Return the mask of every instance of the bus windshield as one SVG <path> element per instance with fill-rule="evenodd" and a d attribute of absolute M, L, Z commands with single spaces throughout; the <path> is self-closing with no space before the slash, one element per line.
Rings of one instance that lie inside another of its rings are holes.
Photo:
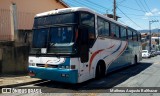
<path fill-rule="evenodd" d="M 73 36 L 74 28 L 69 26 L 70 27 L 53 27 L 49 29 L 49 28 L 36 29 L 34 30 L 33 45 L 34 48 L 46 48 L 48 44 L 46 43 L 49 43 L 49 47 L 60 46 L 68 46 L 73 45 L 74 40 Z"/>
<path fill-rule="evenodd" d="M 50 28 L 44 28 L 42 29 L 35 29 L 33 35 L 32 47 L 35 48 L 46 48 L 48 35 L 49 29 Z"/>
<path fill-rule="evenodd" d="M 50 29 L 50 34 L 49 32 L 50 39 L 49 43 L 50 42 L 49 46 L 50 44 L 50 47 L 59 46 L 65 46 L 73 44 L 73 36 L 74 28 L 72 27 L 54 27 Z"/>
<path fill-rule="evenodd" d="M 70 53 L 74 50 L 73 47 L 75 40 L 74 36 L 76 28 L 76 24 L 75 13 L 69 13 L 67 14 L 63 14 L 53 15 L 42 17 L 35 18 L 33 34 L 32 48 L 34 51 L 39 49 L 42 48 L 47 48 L 48 51 L 46 52 L 51 53 Z M 31 53 L 35 53 L 37 52 L 33 52 Z"/>

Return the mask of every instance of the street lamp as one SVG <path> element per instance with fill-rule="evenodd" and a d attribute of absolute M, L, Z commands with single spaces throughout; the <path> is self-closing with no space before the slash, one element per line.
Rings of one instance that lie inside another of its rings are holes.
<path fill-rule="evenodd" d="M 149 22 L 149 29 L 150 33 L 149 44 L 149 52 L 151 52 L 151 47 L 152 49 L 151 44 L 151 35 L 152 37 L 151 32 L 151 24 L 155 22 L 160 22 L 157 20 L 152 20 L 150 21 Z"/>

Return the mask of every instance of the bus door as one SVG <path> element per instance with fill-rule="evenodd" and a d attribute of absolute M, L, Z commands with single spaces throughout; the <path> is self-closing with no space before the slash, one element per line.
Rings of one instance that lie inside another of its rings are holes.
<path fill-rule="evenodd" d="M 79 44 L 80 54 L 79 53 L 80 57 L 80 71 L 79 69 L 80 75 L 80 80 L 81 78 L 80 82 L 83 78 L 83 81 L 85 79 L 86 81 L 89 77 L 89 72 L 88 74 L 89 68 L 89 62 L 88 64 L 89 60 L 89 41 L 88 36 L 89 36 L 88 32 L 88 28 L 86 26 L 82 26 L 80 27 L 79 28 L 79 36 L 80 40 Z"/>

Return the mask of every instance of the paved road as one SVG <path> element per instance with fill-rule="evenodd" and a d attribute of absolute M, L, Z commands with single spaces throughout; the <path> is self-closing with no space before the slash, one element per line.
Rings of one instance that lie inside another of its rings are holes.
<path fill-rule="evenodd" d="M 59 95 L 77 96 L 77 95 L 79 96 L 79 93 L 83 93 L 81 95 L 85 96 L 88 95 L 93 96 L 97 95 L 102 96 L 125 96 L 160 96 L 159 92 L 155 94 L 151 93 L 141 93 L 137 94 L 131 93 L 125 93 L 121 94 L 113 93 L 105 93 L 106 90 L 108 90 L 113 87 L 160 87 L 160 56 L 156 56 L 148 59 L 143 59 L 141 63 L 136 65 L 131 66 L 117 71 L 110 74 L 99 80 L 90 80 L 81 84 L 75 84 L 77 85 L 71 84 L 62 83 L 51 81 L 46 81 L 35 84 L 33 84 L 25 86 L 20 86 L 23 87 L 28 87 L 41 88 L 43 92 L 52 93 L 54 93 L 54 95 Z M 18 94 L 24 96 L 27 94 Z M 40 95 L 35 95 L 34 93 L 34 96 L 38 96 Z M 63 94 L 58 94 L 58 93 L 62 93 Z M 49 93 L 47 96 L 49 95 L 50 96 Z M 16 95 L 15 93 L 14 95 Z"/>

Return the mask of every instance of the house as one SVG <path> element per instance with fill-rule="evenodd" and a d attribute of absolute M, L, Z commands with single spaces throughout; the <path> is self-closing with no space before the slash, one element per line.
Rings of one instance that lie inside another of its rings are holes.
<path fill-rule="evenodd" d="M 25 44 L 24 41 L 26 40 L 23 38 L 27 36 L 29 38 L 27 41 L 31 40 L 30 37 L 31 36 L 32 36 L 32 29 L 34 18 L 34 16 L 38 13 L 56 9 L 65 8 L 70 7 L 61 0 L 0 0 L 0 58 L 0 74 L 16 74 L 23 73 L 27 72 L 28 62 L 29 46 L 31 45 L 30 42 Z M 31 35 L 27 35 L 25 34 L 31 33 Z"/>
<path fill-rule="evenodd" d="M 149 34 L 145 33 L 141 33 L 142 46 L 142 50 L 149 50 Z"/>
<path fill-rule="evenodd" d="M 18 34 L 14 32 L 17 30 L 28 30 L 32 29 L 33 23 L 33 21 L 35 14 L 51 10 L 56 9 L 62 8 L 66 8 L 69 7 L 68 5 L 61 0 L 0 0 L 0 41 L 14 41 L 16 38 L 16 34 Z"/>
<path fill-rule="evenodd" d="M 141 38 L 142 36 L 141 40 L 142 38 L 142 50 L 149 50 L 149 48 L 150 44 L 149 46 L 150 40 L 150 34 L 146 33 L 141 33 Z M 151 49 L 154 50 L 160 50 L 158 46 L 160 46 L 159 44 L 160 40 L 160 37 L 157 37 L 160 35 L 156 34 L 152 34 L 151 41 Z"/>

